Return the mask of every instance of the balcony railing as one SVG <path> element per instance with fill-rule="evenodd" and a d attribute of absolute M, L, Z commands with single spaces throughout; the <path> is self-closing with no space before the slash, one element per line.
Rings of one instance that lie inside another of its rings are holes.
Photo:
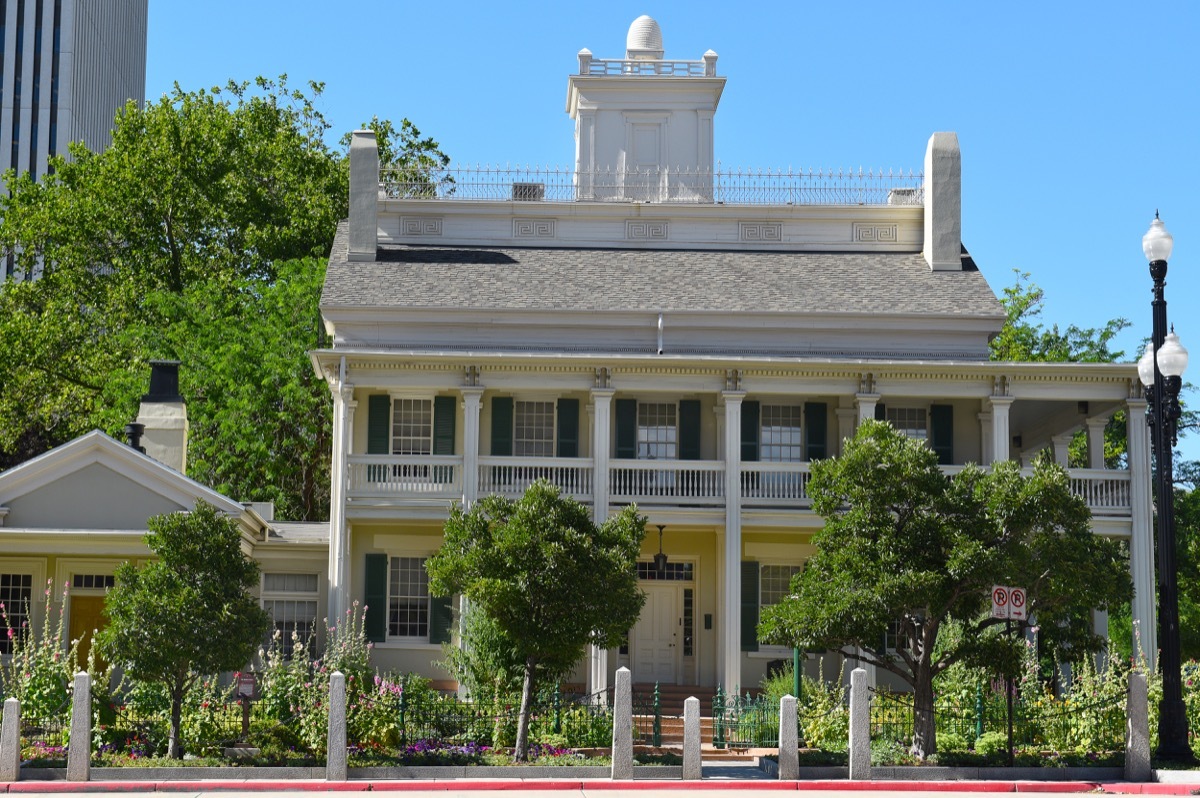
<path fill-rule="evenodd" d="M 608 480 L 610 502 L 618 504 L 633 503 L 649 506 L 722 506 L 726 499 L 724 461 L 698 461 L 611 459 Z M 404 500 L 436 499 L 461 500 L 463 493 L 463 464 L 460 456 L 389 456 L 355 455 L 348 458 L 350 497 Z M 478 469 L 478 488 L 480 496 L 495 493 L 512 498 L 519 497 L 533 482 L 544 478 L 559 486 L 563 493 L 585 503 L 593 501 L 596 477 L 592 460 L 583 458 L 480 457 Z M 746 462 L 741 464 L 741 495 L 745 508 L 808 508 L 811 504 L 808 492 L 810 473 L 808 462 Z M 1072 469 L 1068 471 L 1072 492 L 1085 500 L 1093 515 L 1104 517 L 1128 517 L 1131 512 L 1131 479 L 1128 471 L 1093 469 Z M 958 473 L 962 466 L 945 466 L 945 473 Z"/>
<path fill-rule="evenodd" d="M 919 206 L 923 205 L 923 174 L 910 171 L 847 169 L 796 170 L 746 169 L 681 169 L 666 167 L 635 171 L 597 170 L 588 171 L 536 166 L 454 166 L 432 174 L 414 174 L 411 169 L 381 169 L 380 188 L 385 198 L 525 202 L 633 202 L 690 204 L 759 205 L 897 205 Z"/>

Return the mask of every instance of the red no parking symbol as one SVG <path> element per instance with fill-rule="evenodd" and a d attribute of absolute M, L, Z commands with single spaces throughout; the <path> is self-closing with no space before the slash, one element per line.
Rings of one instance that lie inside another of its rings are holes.
<path fill-rule="evenodd" d="M 1017 620 L 1024 620 L 1026 617 L 1026 594 L 1024 589 L 1018 588 L 1011 588 L 1009 599 L 1010 605 L 1010 618 Z"/>
<path fill-rule="evenodd" d="M 1002 619 L 1008 619 L 1010 616 L 1010 593 L 1007 587 L 997 585 L 992 588 L 992 617 Z"/>

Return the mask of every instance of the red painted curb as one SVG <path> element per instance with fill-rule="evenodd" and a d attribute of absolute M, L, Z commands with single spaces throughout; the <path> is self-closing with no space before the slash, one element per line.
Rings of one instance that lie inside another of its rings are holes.
<path fill-rule="evenodd" d="M 1099 783 L 1063 781 L 1064 782 L 1016 782 L 1015 791 L 1019 793 L 1049 793 L 1072 792 L 1091 792 L 1100 789 Z"/>
<path fill-rule="evenodd" d="M 62 781 L 29 781 L 11 783 L 7 785 L 7 793 L 84 793 L 107 792 L 142 792 L 154 790 L 154 782 L 124 782 L 120 781 L 108 782 L 94 781 L 84 782 Z"/>

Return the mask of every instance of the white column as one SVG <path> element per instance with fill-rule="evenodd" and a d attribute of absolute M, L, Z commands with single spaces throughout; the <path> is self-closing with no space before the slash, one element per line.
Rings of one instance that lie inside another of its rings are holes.
<path fill-rule="evenodd" d="M 993 449 L 994 445 L 992 427 L 992 414 L 989 412 L 981 412 L 976 416 L 980 423 L 981 443 L 981 464 L 986 466 L 991 464 L 994 459 Z"/>
<path fill-rule="evenodd" d="M 855 398 L 858 410 L 858 414 L 857 418 L 859 424 L 865 421 L 874 419 L 877 405 L 881 395 L 874 393 L 858 393 Z"/>
<path fill-rule="evenodd" d="M 835 410 L 838 424 L 838 440 L 833 450 L 838 456 L 842 453 L 845 441 L 853 437 L 858 416 L 858 411 L 853 408 L 847 407 L 840 407 Z"/>
<path fill-rule="evenodd" d="M 741 687 L 741 564 L 742 554 L 740 453 L 741 409 L 745 393 L 741 391 L 723 391 L 725 414 L 724 438 L 725 442 L 726 498 L 726 522 L 725 527 L 723 617 L 720 623 L 724 664 L 722 682 L 727 695 Z"/>
<path fill-rule="evenodd" d="M 1109 417 L 1093 417 L 1086 420 L 1087 431 L 1088 467 L 1092 469 L 1102 469 L 1106 467 L 1105 458 L 1105 429 L 1109 420 Z"/>
<path fill-rule="evenodd" d="M 609 471 L 611 404 L 615 389 L 609 388 L 593 388 L 591 392 L 593 411 L 593 517 L 596 524 L 602 524 L 607 520 L 609 505 Z M 588 649 L 588 691 L 593 694 L 608 689 L 608 650 L 592 644 Z"/>
<path fill-rule="evenodd" d="M 1144 656 L 1151 672 L 1156 667 L 1157 649 L 1157 627 L 1155 589 L 1156 581 L 1155 572 L 1151 490 L 1150 439 L 1146 416 L 1146 401 L 1142 399 L 1130 399 L 1126 401 L 1127 419 L 1128 462 L 1130 467 L 1132 528 L 1130 544 L 1130 567 L 1134 588 L 1132 611 L 1135 656 Z"/>
<path fill-rule="evenodd" d="M 352 437 L 353 399 L 353 385 L 341 381 L 333 389 L 334 413 L 332 437 L 330 531 L 328 570 L 328 619 L 339 619 L 349 605 L 349 533 L 345 512 L 348 477 L 347 462 Z"/>
<path fill-rule="evenodd" d="M 991 396 L 990 400 L 992 415 L 992 462 L 1010 460 L 1010 444 L 1011 440 L 1009 419 L 1010 409 L 1014 398 L 1006 396 Z"/>
<path fill-rule="evenodd" d="M 462 481 L 464 509 L 469 509 L 478 498 L 479 472 L 478 463 L 479 453 L 481 397 L 485 389 L 481 386 L 461 387 L 462 405 L 464 414 L 463 433 L 463 474 Z"/>
<path fill-rule="evenodd" d="M 1052 449 L 1055 462 L 1064 468 L 1067 468 L 1069 464 L 1069 447 L 1074 434 L 1061 434 L 1052 437 Z"/>

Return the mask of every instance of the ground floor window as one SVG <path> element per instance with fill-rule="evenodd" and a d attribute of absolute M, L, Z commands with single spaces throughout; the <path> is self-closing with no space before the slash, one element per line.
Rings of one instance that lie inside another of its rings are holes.
<path fill-rule="evenodd" d="M 425 557 L 392 557 L 390 561 L 389 580 L 389 594 L 388 636 L 393 637 L 428 638 L 430 626 L 430 599 L 427 574 L 425 570 Z"/>
<path fill-rule="evenodd" d="M 263 574 L 262 606 L 271 618 L 270 636 L 278 635 L 285 658 L 290 658 L 293 648 L 293 641 L 307 642 L 315 636 L 318 607 L 318 574 L 267 572 Z"/>
<path fill-rule="evenodd" d="M 12 653 L 14 641 L 29 625 L 33 578 L 31 574 L 7 573 L 0 573 L 0 601 L 7 623 L 7 628 L 0 631 L 0 655 L 7 655 Z"/>
<path fill-rule="evenodd" d="M 777 565 L 763 564 L 760 569 L 760 607 L 765 608 L 776 604 L 789 593 L 792 577 L 800 571 L 800 566 L 790 565 Z"/>

